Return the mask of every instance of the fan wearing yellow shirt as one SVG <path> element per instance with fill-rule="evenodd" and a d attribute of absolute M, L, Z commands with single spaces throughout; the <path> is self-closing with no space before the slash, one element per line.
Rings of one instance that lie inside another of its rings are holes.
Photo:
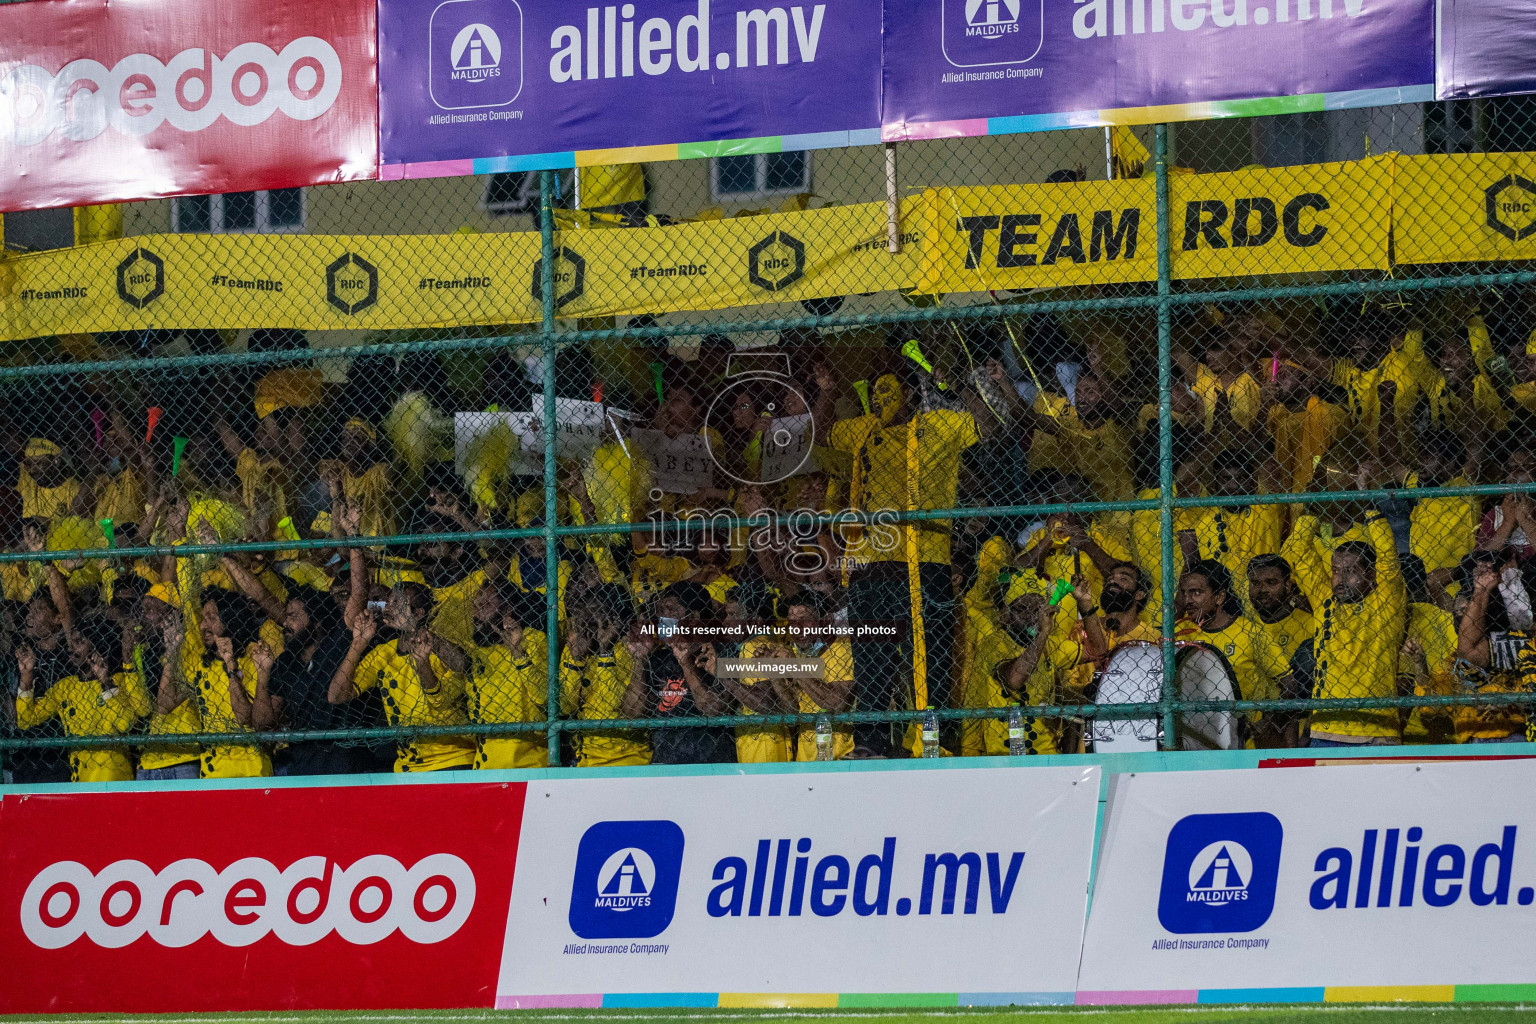
<path fill-rule="evenodd" d="M 1302 644 L 1313 637 L 1314 625 L 1312 611 L 1297 606 L 1298 596 L 1289 563 L 1279 555 L 1267 554 L 1254 557 L 1247 565 L 1248 594 L 1254 618 L 1280 649 L 1288 664 Z"/>
<path fill-rule="evenodd" d="M 784 680 L 778 675 L 736 677 L 719 673 L 718 658 L 733 656 L 727 645 L 716 645 L 725 649 L 717 651 L 715 676 L 722 689 L 735 701 L 744 715 L 773 715 L 789 713 L 793 710 L 784 693 Z M 735 731 L 736 759 L 738 763 L 772 763 L 787 762 L 794 759 L 793 740 L 788 726 L 738 726 Z M 755 636 L 743 643 L 735 657 L 745 660 L 764 662 L 786 661 L 795 655 L 788 641 L 764 634 Z"/>
<path fill-rule="evenodd" d="M 1451 695 L 1457 688 L 1456 670 L 1458 639 L 1456 620 L 1452 613 L 1431 602 L 1425 566 L 1415 554 L 1399 556 L 1409 601 L 1404 643 L 1399 664 L 1400 687 L 1411 685 L 1414 695 Z M 1404 743 L 1441 743 L 1454 741 L 1453 709 L 1421 707 L 1412 709 L 1404 721 Z M 1457 602 L 1465 608 L 1467 601 Z"/>
<path fill-rule="evenodd" d="M 1419 398 L 1415 419 L 1438 428 L 1455 432 L 1473 449 L 1480 448 L 1483 440 L 1507 427 L 1512 415 L 1492 378 L 1478 368 L 1470 348 L 1457 341 L 1446 343 L 1440 357 L 1438 371 L 1431 373 Z"/>
<path fill-rule="evenodd" d="M 342 704 L 374 688 L 380 688 L 388 724 L 401 727 L 459 726 L 469 724 L 464 702 L 463 653 L 435 636 L 423 625 L 431 611 L 431 597 L 426 587 L 407 583 L 392 588 L 385 610 L 385 624 L 395 636 L 374 647 L 379 622 L 371 611 L 352 615 L 353 640 L 330 685 L 328 700 L 333 704 Z M 425 738 L 405 738 L 398 742 L 395 772 L 406 772 L 472 768 L 477 745 L 467 735 L 438 735 Z"/>
<path fill-rule="evenodd" d="M 1474 496 L 1419 499 L 1410 513 L 1409 551 L 1423 560 L 1431 594 L 1443 598 L 1457 567 L 1475 549 L 1482 512 L 1479 499 Z M 1408 472 L 1401 481 L 1407 489 L 1469 486 L 1472 480 L 1466 445 L 1455 433 L 1438 428 L 1424 437 L 1418 472 Z"/>
<path fill-rule="evenodd" d="M 465 694 L 470 721 L 477 723 L 531 723 L 545 720 L 548 703 L 547 635 L 540 627 L 546 624 L 544 601 L 505 582 L 498 586 L 481 588 L 474 598 L 474 642 L 469 651 L 469 679 Z M 548 740 L 545 731 L 478 737 L 475 769 L 502 769 L 548 767 Z"/>
<path fill-rule="evenodd" d="M 1064 396 L 1041 392 L 1036 395 L 1033 405 L 1035 430 L 1030 448 L 1030 470 L 1051 469 L 1085 477 L 1099 501 L 1124 500 L 1133 497 L 1134 487 L 1131 468 L 1132 429 L 1129 425 L 1132 411 L 1119 393 L 1091 371 L 1078 377 L 1072 403 Z"/>
<path fill-rule="evenodd" d="M 202 651 L 192 651 L 185 673 L 196 700 L 204 732 L 238 734 L 269 729 L 276 718 L 267 688 L 272 662 L 281 649 L 280 630 L 275 651 L 262 637 L 263 618 L 246 596 L 211 588 L 202 606 L 198 625 L 203 643 Z M 204 778 L 232 778 L 273 775 L 272 764 L 267 752 L 258 745 L 229 743 L 203 749 L 200 774 Z"/>
<path fill-rule="evenodd" d="M 1201 561 L 1193 563 L 1182 579 L 1178 599 L 1178 611 L 1181 621 L 1175 637 L 1182 642 L 1207 644 L 1223 654 L 1236 677 L 1240 700 L 1275 700 L 1294 691 L 1288 659 L 1275 640 L 1254 621 L 1242 616 L 1242 607 L 1236 597 L 1230 573 L 1217 561 Z M 1249 711 L 1247 718 L 1254 746 L 1264 748 L 1290 745 L 1283 716 Z"/>
<path fill-rule="evenodd" d="M 875 711 L 908 708 L 921 701 L 932 707 L 948 707 L 953 676 L 958 606 L 950 563 L 950 522 L 942 520 L 920 520 L 896 526 L 880 522 L 862 531 L 847 553 L 862 564 L 849 581 L 849 619 L 853 623 L 909 622 L 912 635 L 899 641 L 861 641 L 852 645 L 861 707 Z M 870 396 L 875 412 L 843 432 L 834 428 L 828 441 L 833 447 L 851 444 L 850 508 L 875 515 L 948 508 L 955 506 L 963 451 L 981 440 L 973 414 L 945 409 L 923 410 L 917 403 L 923 379 L 913 362 L 902 358 L 899 374 L 884 374 L 876 380 Z M 880 754 L 893 750 L 890 727 L 879 724 L 855 728 L 855 743 Z"/>
<path fill-rule="evenodd" d="M 1262 409 L 1259 382 L 1247 365 L 1249 354 L 1241 340 L 1234 336 L 1215 341 L 1207 348 L 1205 361 L 1194 368 L 1191 389 L 1204 405 L 1204 430 L 1208 435 L 1220 429 L 1230 429 L 1227 419 L 1240 430 L 1246 431 L 1258 422 Z"/>
<path fill-rule="evenodd" d="M 1130 562 L 1120 562 L 1112 566 L 1105 580 L 1098 607 L 1083 614 L 1085 657 L 1100 664 L 1121 644 L 1131 642 L 1158 643 L 1161 639 L 1159 627 L 1144 620 L 1142 614 L 1148 603 L 1152 586 L 1149 575 Z"/>
<path fill-rule="evenodd" d="M 241 484 L 241 503 L 248 513 L 261 509 L 269 515 L 273 525 L 289 515 L 288 494 L 292 481 L 285 459 L 298 455 L 299 447 L 290 440 L 300 429 L 296 410 L 285 407 L 259 418 L 255 443 L 248 446 L 221 415 L 214 424 L 220 440 L 230 457 L 236 459 L 236 474 Z"/>
<path fill-rule="evenodd" d="M 157 678 L 153 709 L 147 729 L 150 737 L 200 733 L 202 729 L 198 707 L 182 675 L 190 660 L 186 645 L 188 638 L 178 596 L 171 585 L 155 584 L 140 600 L 140 618 L 153 635 L 134 652 L 147 682 Z M 199 778 L 201 751 L 195 743 L 146 744 L 140 751 L 137 777 L 140 781 Z M 192 637 L 192 642 L 200 644 L 200 638 Z"/>
<path fill-rule="evenodd" d="M 829 640 L 818 638 L 794 643 L 794 655 L 800 658 L 821 658 L 824 672 L 818 677 L 791 677 L 785 680 L 786 697 L 792 701 L 792 710 L 804 715 L 816 715 L 845 712 L 853 708 L 854 668 L 852 646 L 846 637 Z M 824 599 L 814 591 L 804 590 L 786 601 L 787 624 L 808 635 L 829 624 Z M 802 727 L 796 740 L 794 760 L 811 761 L 819 759 L 815 726 Z M 846 758 L 854 749 L 853 733 L 847 726 L 834 726 L 831 756 L 834 760 Z"/>
<path fill-rule="evenodd" d="M 21 514 L 24 519 L 56 519 L 73 513 L 82 484 L 72 471 L 61 446 L 48 439 L 34 437 L 28 441 L 23 451 L 22 464 L 18 472 L 18 488 L 21 500 Z"/>
<path fill-rule="evenodd" d="M 1412 410 L 1433 367 L 1423 356 L 1421 335 L 1391 326 L 1392 317 L 1387 317 L 1387 327 L 1377 325 L 1383 315 L 1379 311 L 1372 314 L 1371 324 L 1361 323 L 1349 334 L 1349 357 L 1334 361 L 1329 371 L 1332 381 L 1344 389 L 1356 426 L 1362 431 L 1373 454 L 1385 455 L 1391 452 L 1410 423 Z M 1385 419 L 1388 430 L 1383 434 L 1382 427 Z"/>
<path fill-rule="evenodd" d="M 392 473 L 388 462 L 382 457 L 376 427 L 361 418 L 351 418 L 344 424 L 340 442 L 340 458 L 320 463 L 317 471 L 329 490 L 334 509 L 343 505 L 353 509 L 357 520 L 357 533 L 366 536 L 386 536 L 395 532 L 396 520 L 394 504 L 398 497 L 392 492 Z"/>
<path fill-rule="evenodd" d="M 1298 583 L 1313 610 L 1315 629 L 1312 648 L 1315 664 L 1311 680 L 1311 695 L 1317 699 L 1399 696 L 1398 663 L 1406 624 L 1407 596 L 1391 526 L 1373 509 L 1364 515 L 1363 532 L 1368 540 L 1348 540 L 1333 549 L 1330 569 L 1324 569 L 1317 544 L 1318 519 L 1311 514 L 1300 516 L 1282 552 L 1295 568 Z M 1309 745 L 1316 746 L 1394 745 L 1401 742 L 1400 716 L 1394 708 L 1313 712 Z"/>
<path fill-rule="evenodd" d="M 1353 427 L 1353 419 L 1341 388 L 1325 381 L 1315 382 L 1302 368 L 1283 362 L 1278 369 L 1278 396 L 1267 412 L 1267 426 L 1273 436 L 1278 489 L 1301 492 L 1308 489 L 1316 472 L 1318 459 L 1335 446 L 1347 443 Z"/>
<path fill-rule="evenodd" d="M 1044 578 L 1055 580 L 1083 578 L 1091 595 L 1096 599 L 1101 591 L 1105 575 L 1115 564 L 1129 560 L 1130 551 L 1124 535 L 1115 529 L 1116 523 L 1108 516 L 1088 518 L 1069 512 L 1056 514 L 1029 528 L 1020 562 L 1023 566 L 1035 569 Z M 1069 474 L 1036 481 L 1043 486 L 1047 502 L 1064 504 L 1089 503 L 1095 499 L 1084 478 Z M 1064 622 L 1070 624 L 1077 614 L 1075 600 L 1072 604 L 1064 601 L 1058 607 Z"/>
<path fill-rule="evenodd" d="M 149 714 L 152 706 L 143 678 L 131 663 L 115 674 L 110 673 L 104 648 L 110 651 L 115 636 L 107 620 L 95 619 L 70 632 L 66 641 L 75 673 L 52 683 L 41 696 L 35 696 L 37 656 L 29 646 L 18 649 L 17 660 L 20 677 L 15 706 L 17 726 L 29 729 L 57 716 L 69 736 L 95 737 L 127 734 L 138 720 Z M 71 777 L 74 782 L 130 781 L 135 777 L 132 761 L 125 747 L 100 747 L 70 750 Z"/>
<path fill-rule="evenodd" d="M 627 589 L 617 584 L 603 584 L 592 593 L 583 610 L 575 616 L 561 664 L 562 704 L 574 693 L 577 707 L 576 717 L 584 722 L 621 718 L 620 705 L 632 675 L 632 655 L 622 640 L 633 618 L 633 605 Z M 573 729 L 578 767 L 646 765 L 651 762 L 651 748 L 647 735 L 641 731 L 606 731 Z"/>
<path fill-rule="evenodd" d="M 1190 561 L 1201 560 L 1215 561 L 1225 567 L 1235 583 L 1235 594 L 1245 610 L 1249 607 L 1246 567 L 1255 556 L 1278 553 L 1283 540 L 1283 505 L 1229 505 L 1198 509 L 1194 528 L 1188 536 L 1185 554 Z M 1228 448 L 1216 455 L 1212 476 L 1213 491 L 1216 496 L 1229 498 L 1257 494 L 1258 476 L 1251 453 Z"/>
<path fill-rule="evenodd" d="M 986 640 L 990 652 L 979 655 L 973 671 L 985 671 L 993 683 L 989 707 L 1005 707 L 1018 700 L 1027 707 L 1083 701 L 1092 672 L 1091 664 L 1084 661 L 1084 647 L 1074 636 L 1076 627 L 1066 631 L 1048 601 L 1049 583 L 1032 570 L 1025 570 L 1014 577 L 1004 595 L 1004 605 L 998 631 Z M 1064 731 L 1059 723 L 1025 715 L 1026 749 L 1029 754 L 1054 754 L 1064 750 Z M 1007 754 L 1006 723 L 993 719 L 985 728 L 987 755 Z"/>

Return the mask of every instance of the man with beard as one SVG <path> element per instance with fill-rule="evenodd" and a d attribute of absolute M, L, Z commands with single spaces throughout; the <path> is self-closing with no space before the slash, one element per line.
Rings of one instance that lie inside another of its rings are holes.
<path fill-rule="evenodd" d="M 278 713 L 285 727 L 306 732 L 366 727 L 374 724 L 354 705 L 336 706 L 326 699 L 331 681 L 346 655 L 351 638 L 342 626 L 341 615 L 329 595 L 307 588 L 297 589 L 286 602 L 282 624 L 286 644 L 270 670 L 269 694 L 279 704 Z M 277 753 L 275 769 L 277 775 L 332 775 L 365 772 L 372 766 L 364 748 L 327 741 L 315 741 L 295 744 Z"/>
<path fill-rule="evenodd" d="M 1299 517 L 1282 552 L 1296 569 L 1296 577 L 1313 609 L 1314 622 L 1312 696 L 1318 699 L 1398 696 L 1398 662 L 1406 625 L 1407 593 L 1390 524 L 1377 511 L 1366 511 L 1362 528 L 1369 541 L 1347 540 L 1332 551 L 1331 572 L 1324 568 L 1317 544 L 1318 517 L 1310 514 Z M 1310 746 L 1396 745 L 1401 742 L 1400 716 L 1395 708 L 1313 712 Z"/>
<path fill-rule="evenodd" d="M 426 624 L 432 609 L 431 591 L 422 583 L 400 582 L 389 591 L 382 624 L 389 632 L 385 642 L 374 644 L 381 623 L 373 611 L 364 607 L 367 591 L 354 585 L 346 616 L 351 625 L 352 640 L 329 685 L 327 697 L 330 704 L 344 704 L 375 688 L 381 690 L 388 724 L 399 727 L 468 725 L 464 703 L 463 652 L 433 634 Z M 450 735 L 422 739 L 402 738 L 398 744 L 395 771 L 408 772 L 471 768 L 476 748 L 470 737 Z M 354 582 L 367 577 L 361 549 L 351 550 L 351 574 Z"/>
<path fill-rule="evenodd" d="M 1151 582 L 1147 574 L 1130 562 L 1121 561 L 1114 564 L 1106 578 L 1097 609 L 1084 610 L 1083 617 L 1085 655 L 1095 661 L 1100 661 L 1122 643 L 1139 641 L 1157 643 L 1161 639 L 1158 627 L 1140 618 L 1149 600 Z"/>
<path fill-rule="evenodd" d="M 35 594 L 27 603 L 23 628 L 24 644 L 31 649 L 35 658 L 35 677 L 44 683 L 38 698 L 44 697 L 52 683 L 69 675 L 69 659 L 64 630 L 57 610 L 48 592 Z M 71 777 L 71 768 L 67 752 L 62 748 L 41 748 L 29 751 L 25 759 L 11 758 L 15 784 L 29 784 L 67 782 Z M 49 719 L 21 732 L 27 738 L 63 736 L 63 729 L 57 720 Z"/>
<path fill-rule="evenodd" d="M 1289 563 L 1279 555 L 1263 553 L 1248 562 L 1246 573 L 1250 605 L 1261 627 L 1277 644 L 1289 662 L 1303 642 L 1312 638 L 1314 631 L 1313 616 L 1309 610 L 1297 607 L 1297 595 Z"/>

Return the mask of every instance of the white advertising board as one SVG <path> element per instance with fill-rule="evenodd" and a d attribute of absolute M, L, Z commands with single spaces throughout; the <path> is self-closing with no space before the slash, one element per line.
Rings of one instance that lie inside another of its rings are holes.
<path fill-rule="evenodd" d="M 1079 986 L 1086 993 L 1536 983 L 1536 817 L 1536 803 L 1525 796 L 1536 784 L 1536 760 L 1499 760 L 1133 774 L 1113 778 Z"/>
<path fill-rule="evenodd" d="M 551 1005 L 550 998 L 594 993 L 989 992 L 1070 994 L 1075 986 L 1099 791 L 1099 768 L 1083 766 L 1030 770 L 984 769 L 544 781 L 529 783 L 500 973 L 498 1007 Z"/>

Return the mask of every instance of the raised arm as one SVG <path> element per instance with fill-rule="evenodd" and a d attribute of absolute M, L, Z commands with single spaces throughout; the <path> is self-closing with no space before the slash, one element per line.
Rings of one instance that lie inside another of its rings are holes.
<path fill-rule="evenodd" d="M 354 676 L 377 631 L 377 624 L 372 615 L 359 615 L 352 624 L 353 639 L 329 686 L 327 697 L 329 704 L 340 704 L 348 702 L 357 695 Z"/>

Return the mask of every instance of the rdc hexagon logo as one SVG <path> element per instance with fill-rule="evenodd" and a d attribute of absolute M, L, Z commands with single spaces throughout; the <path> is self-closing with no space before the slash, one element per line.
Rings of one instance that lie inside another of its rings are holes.
<path fill-rule="evenodd" d="M 1536 183 L 1520 175 L 1509 175 L 1490 186 L 1485 193 L 1488 226 L 1512 241 L 1520 241 L 1536 233 Z"/>
<path fill-rule="evenodd" d="M 769 291 L 777 291 L 792 285 L 804 276 L 806 257 L 804 242 L 785 232 L 776 231 L 752 246 L 748 253 L 749 279 L 752 284 Z"/>
<path fill-rule="evenodd" d="M 585 258 L 572 249 L 561 247 L 555 252 L 555 264 L 553 272 L 556 309 L 561 307 L 584 294 L 586 263 Z M 533 264 L 532 283 L 532 295 L 535 300 L 542 302 L 543 296 L 542 282 L 543 272 L 543 262 L 542 257 Z"/>
<path fill-rule="evenodd" d="M 378 297 L 378 271 L 374 265 L 353 253 L 347 252 L 326 267 L 327 300 L 334 307 L 346 314 L 351 315 L 375 304 Z"/>
<path fill-rule="evenodd" d="M 117 291 L 121 300 L 135 308 L 142 309 L 164 294 L 165 288 L 164 264 L 162 259 L 152 252 L 143 248 L 137 248 L 118 264 L 116 272 Z"/>

